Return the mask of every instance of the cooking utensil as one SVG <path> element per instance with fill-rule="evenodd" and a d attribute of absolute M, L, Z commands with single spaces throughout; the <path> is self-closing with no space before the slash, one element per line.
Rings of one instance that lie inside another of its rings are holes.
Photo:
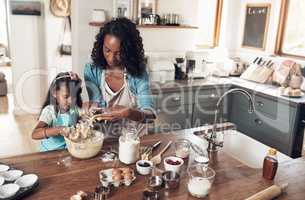
<path fill-rule="evenodd" d="M 180 175 L 177 173 L 173 171 L 165 171 L 162 175 L 163 179 L 165 183 L 165 188 L 168 189 L 177 189 L 175 188 L 179 187 L 180 181 Z"/>
<path fill-rule="evenodd" d="M 159 146 L 159 145 L 163 142 L 159 141 L 158 142 L 152 145 L 153 146 L 145 147 L 141 156 L 141 159 L 144 160 L 148 160 L 150 156 L 151 155 L 153 150 Z"/>
<path fill-rule="evenodd" d="M 160 176 L 152 176 L 151 178 L 150 176 L 148 183 L 148 187 L 154 191 L 157 191 L 161 189 L 162 188 L 163 180 Z"/>
<path fill-rule="evenodd" d="M 151 162 L 153 162 L 155 166 L 156 165 L 160 164 L 162 159 L 161 155 L 169 148 L 172 143 L 172 141 L 168 141 L 170 142 L 164 147 L 165 148 L 161 150 L 160 153 L 155 156 L 151 159 Z"/>

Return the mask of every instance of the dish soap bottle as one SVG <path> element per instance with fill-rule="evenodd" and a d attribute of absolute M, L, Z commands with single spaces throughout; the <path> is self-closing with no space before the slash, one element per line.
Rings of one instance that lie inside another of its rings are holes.
<path fill-rule="evenodd" d="M 272 180 L 274 179 L 278 166 L 277 153 L 276 149 L 275 149 L 272 148 L 268 150 L 268 154 L 267 155 L 264 159 L 263 166 L 263 176 L 265 179 Z"/>

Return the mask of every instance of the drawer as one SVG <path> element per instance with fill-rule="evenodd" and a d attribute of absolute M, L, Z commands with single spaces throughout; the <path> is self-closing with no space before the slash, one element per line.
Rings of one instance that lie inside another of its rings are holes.
<path fill-rule="evenodd" d="M 216 102 L 204 102 L 206 103 L 202 103 L 202 105 L 198 103 L 194 104 L 193 119 L 193 127 L 196 127 L 208 124 L 212 124 L 214 123 L 214 119 L 216 107 Z M 226 109 L 228 108 L 227 104 L 223 104 L 218 108 L 220 109 L 218 115 L 218 122 L 225 122 L 227 117 L 228 110 Z"/>
<path fill-rule="evenodd" d="M 196 90 L 194 93 L 194 101 L 196 105 L 196 103 L 203 104 L 214 102 L 216 104 L 219 98 L 223 95 L 226 90 L 225 88 L 217 86 L 216 86 L 213 88 L 208 89 Z"/>
<path fill-rule="evenodd" d="M 177 92 L 163 93 L 156 96 L 156 108 L 162 108 L 179 106 L 184 105 L 193 104 L 192 96 L 192 92 L 190 91 L 180 91 L 182 92 Z"/>
<path fill-rule="evenodd" d="M 191 128 L 192 123 L 191 118 L 192 120 L 192 105 L 187 105 L 183 106 L 167 107 L 164 109 L 157 109 L 157 117 L 155 121 L 154 122 L 155 132 L 164 132 L 183 129 L 190 128 Z"/>
<path fill-rule="evenodd" d="M 255 95 L 254 97 L 255 107 L 256 111 L 258 111 L 274 119 L 276 119 L 278 114 L 278 107 L 281 106 L 283 106 L 277 101 L 276 101 L 269 99 L 261 97 L 262 96 Z"/>

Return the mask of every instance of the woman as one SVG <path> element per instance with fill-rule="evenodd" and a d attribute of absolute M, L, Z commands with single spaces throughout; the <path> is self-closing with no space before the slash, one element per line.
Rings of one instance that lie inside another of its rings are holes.
<path fill-rule="evenodd" d="M 103 116 L 112 122 L 112 126 L 115 124 L 121 126 L 124 120 L 136 122 L 145 122 L 155 117 L 153 106 L 153 102 L 150 91 L 149 80 L 144 61 L 144 51 L 142 41 L 139 32 L 136 28 L 136 25 L 126 18 L 117 18 L 105 24 L 100 30 L 95 41 L 91 56 L 93 63 L 85 64 L 84 77 L 91 107 L 98 107 L 105 108 Z M 113 134 L 121 134 L 119 132 L 107 131 Z"/>

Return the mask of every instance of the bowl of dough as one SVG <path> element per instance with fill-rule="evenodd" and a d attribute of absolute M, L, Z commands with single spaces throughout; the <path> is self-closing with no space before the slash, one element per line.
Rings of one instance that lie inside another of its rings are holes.
<path fill-rule="evenodd" d="M 77 126 L 69 128 L 68 132 L 69 134 L 65 138 L 66 145 L 69 152 L 72 156 L 81 159 L 86 159 L 91 158 L 97 155 L 100 151 L 103 145 L 104 138 L 104 134 L 99 131 L 95 130 L 94 131 L 91 123 L 85 120 L 81 120 L 75 125 Z"/>

